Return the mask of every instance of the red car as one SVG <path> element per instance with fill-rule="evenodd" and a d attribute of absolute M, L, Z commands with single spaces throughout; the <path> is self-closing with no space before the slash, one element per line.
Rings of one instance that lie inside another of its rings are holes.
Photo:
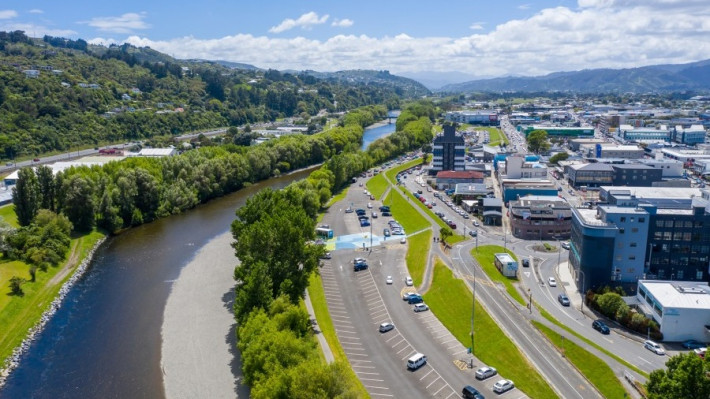
<path fill-rule="evenodd" d="M 39 158 L 35 158 L 34 157 L 33 162 L 38 162 L 41 160 Z"/>

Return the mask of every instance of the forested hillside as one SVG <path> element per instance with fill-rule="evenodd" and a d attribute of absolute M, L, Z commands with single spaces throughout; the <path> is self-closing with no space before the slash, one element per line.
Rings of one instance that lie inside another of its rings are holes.
<path fill-rule="evenodd" d="M 266 71 L 227 68 L 216 63 L 177 60 L 149 48 L 138 48 L 128 45 L 105 47 L 89 45 L 83 40 L 71 40 L 46 36 L 42 39 L 30 38 L 20 31 L 0 33 L 0 158 L 32 157 L 46 152 L 66 150 L 75 147 L 177 134 L 209 128 L 270 121 L 285 117 L 293 117 L 313 128 L 321 121 L 322 112 L 336 112 L 372 104 L 385 104 L 390 108 L 398 107 L 400 98 L 410 92 L 392 83 L 324 80 L 305 74 L 297 75 L 271 70 Z"/>

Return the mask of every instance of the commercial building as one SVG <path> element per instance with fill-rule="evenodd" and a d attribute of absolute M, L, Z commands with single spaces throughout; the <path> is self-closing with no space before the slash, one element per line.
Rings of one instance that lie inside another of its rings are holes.
<path fill-rule="evenodd" d="M 514 237 L 530 240 L 542 240 L 569 239 L 571 232 L 572 220 L 571 207 L 564 199 L 557 196 L 526 196 L 509 203 L 509 213 L 512 233 Z"/>
<path fill-rule="evenodd" d="M 632 159 L 640 159 L 644 157 L 645 151 L 641 148 L 635 145 L 608 145 L 596 144 L 595 149 L 595 158 L 600 158 Z"/>
<path fill-rule="evenodd" d="M 636 127 L 624 124 L 619 127 L 617 134 L 619 138 L 625 141 L 633 141 L 637 142 L 648 141 L 662 141 L 671 142 L 671 132 L 666 125 L 658 125 L 655 127 Z"/>
<path fill-rule="evenodd" d="M 493 110 L 476 110 L 474 111 L 468 110 L 466 111 L 455 111 L 446 113 L 444 119 L 449 122 L 491 126 L 499 124 L 498 113 Z"/>
<path fill-rule="evenodd" d="M 662 178 L 674 178 L 681 177 L 684 173 L 683 167 L 683 163 L 679 161 L 675 160 L 667 159 L 642 159 L 634 161 L 634 163 L 638 163 L 650 166 L 654 168 L 662 170 Z"/>
<path fill-rule="evenodd" d="M 639 280 L 634 304 L 638 309 L 649 317 L 654 319 L 659 326 L 665 341 L 678 342 L 692 339 L 702 342 L 710 342 L 710 288 L 707 283 L 666 280 L 662 281 L 646 280 Z"/>
<path fill-rule="evenodd" d="M 701 149 L 689 149 L 667 148 L 662 148 L 661 152 L 664 158 L 667 159 L 676 160 L 684 163 L 691 162 L 702 159 L 710 159 L 710 154 L 707 150 Z"/>
<path fill-rule="evenodd" d="M 556 196 L 558 193 L 556 186 L 549 180 L 517 179 L 504 179 L 501 183 L 501 191 L 503 196 L 502 200 L 506 203 L 529 195 L 538 196 Z"/>
<path fill-rule="evenodd" d="M 673 126 L 672 133 L 673 141 L 679 143 L 689 145 L 693 145 L 700 144 L 705 142 L 706 135 L 706 131 L 702 125 L 692 125 L 686 128 L 679 125 Z"/>
<path fill-rule="evenodd" d="M 597 144 L 603 144 L 607 143 L 606 141 L 601 139 L 587 138 L 578 138 L 576 139 L 572 139 L 568 141 L 569 148 L 573 151 L 579 151 L 582 146 L 589 146 L 593 147 Z"/>
<path fill-rule="evenodd" d="M 546 179 L 548 174 L 548 170 L 546 165 L 536 161 L 527 161 L 525 156 L 516 154 L 507 157 L 505 161 L 505 165 L 503 178 L 512 179 Z"/>
<path fill-rule="evenodd" d="M 483 219 L 484 225 L 493 225 L 500 226 L 502 223 L 502 212 L 503 204 L 501 200 L 497 198 L 482 198 L 478 200 L 481 205 Z"/>
<path fill-rule="evenodd" d="M 436 136 L 433 142 L 433 151 L 432 167 L 429 173 L 436 174 L 441 171 L 461 171 L 465 170 L 465 142 L 463 136 L 457 133 L 454 125 L 444 125 L 443 133 Z"/>
<path fill-rule="evenodd" d="M 472 200 L 487 196 L 490 191 L 484 183 L 460 183 L 455 185 L 454 195 L 464 200 Z"/>
<path fill-rule="evenodd" d="M 482 172 L 474 171 L 447 171 L 439 171 L 436 175 L 436 185 L 438 189 L 443 190 L 455 188 L 457 184 L 462 184 L 483 183 L 484 179 L 484 176 Z"/>
<path fill-rule="evenodd" d="M 594 128 L 590 126 L 586 127 L 570 127 L 558 126 L 536 125 L 526 127 L 521 131 L 527 136 L 531 132 L 535 130 L 543 130 L 547 132 L 548 136 L 556 136 L 579 137 L 594 137 Z"/>
<path fill-rule="evenodd" d="M 611 165 L 604 163 L 589 163 L 587 164 L 577 164 L 566 166 L 565 174 L 567 175 L 569 184 L 575 187 L 585 186 L 590 187 L 598 187 L 604 185 L 612 185 L 614 174 L 614 170 Z"/>
<path fill-rule="evenodd" d="M 578 289 L 595 289 L 607 285 L 635 284 L 637 280 L 645 278 L 698 281 L 708 281 L 710 269 L 710 213 L 705 209 L 710 206 L 708 191 L 692 188 L 635 187 L 620 188 L 614 187 L 600 187 L 600 200 L 609 203 L 593 209 L 572 208 L 572 231 L 569 257 L 571 270 L 578 280 Z"/>
<path fill-rule="evenodd" d="M 642 186 L 649 187 L 653 185 L 653 183 L 661 181 L 663 172 L 661 169 L 656 169 L 650 166 L 642 164 L 626 163 L 628 164 L 616 164 L 610 165 L 614 171 L 612 183 L 613 186 Z"/>

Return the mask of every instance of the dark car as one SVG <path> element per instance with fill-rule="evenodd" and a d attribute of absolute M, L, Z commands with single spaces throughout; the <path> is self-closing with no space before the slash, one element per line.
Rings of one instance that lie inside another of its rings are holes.
<path fill-rule="evenodd" d="M 407 300 L 408 303 L 411 304 L 423 303 L 423 299 L 421 296 L 417 295 L 410 295 Z"/>
<path fill-rule="evenodd" d="M 708 344 L 694 340 L 688 340 L 684 342 L 683 341 L 682 346 L 687 349 L 693 349 L 706 348 Z"/>
<path fill-rule="evenodd" d="M 477 237 L 477 231 L 475 230 L 471 230 L 469 233 L 469 235 L 473 237 Z M 525 266 L 525 261 L 523 265 Z"/>
<path fill-rule="evenodd" d="M 485 399 L 484 397 L 478 390 L 471 386 L 468 385 L 463 388 L 462 395 L 462 397 L 466 399 Z"/>
<path fill-rule="evenodd" d="M 368 269 L 368 264 L 364 262 L 358 262 L 354 264 L 354 271 L 357 271 L 364 270 Z"/>
<path fill-rule="evenodd" d="M 564 306 L 570 306 L 570 301 L 566 294 L 559 294 L 558 297 L 558 301 Z"/>
<path fill-rule="evenodd" d="M 355 211 L 358 216 L 366 215 L 366 211 L 363 209 L 358 209 Z"/>
<path fill-rule="evenodd" d="M 522 261 L 522 266 L 525 267 L 529 267 L 530 265 L 529 259 L 527 258 L 523 258 Z"/>
<path fill-rule="evenodd" d="M 601 320 L 596 320 L 592 323 L 592 327 L 596 330 L 605 335 L 610 333 L 610 330 L 606 324 Z"/>

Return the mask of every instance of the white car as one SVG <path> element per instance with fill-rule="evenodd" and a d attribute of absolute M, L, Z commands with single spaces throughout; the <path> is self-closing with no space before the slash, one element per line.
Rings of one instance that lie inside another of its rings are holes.
<path fill-rule="evenodd" d="M 400 241 L 401 244 L 406 244 L 406 237 L 402 237 Z"/>
<path fill-rule="evenodd" d="M 493 387 L 493 391 L 497 393 L 501 393 L 505 392 L 514 388 L 514 386 L 513 381 L 504 379 L 503 379 L 496 382 Z"/>
<path fill-rule="evenodd" d="M 387 275 L 389 276 L 386 277 L 386 284 L 390 285 L 393 284 L 393 280 L 392 276 Z"/>
<path fill-rule="evenodd" d="M 548 282 L 550 287 L 556 287 L 557 285 L 557 283 L 554 277 L 549 277 Z"/>
<path fill-rule="evenodd" d="M 394 325 L 392 323 L 386 322 L 384 323 L 382 323 L 379 327 L 379 331 L 380 333 L 384 333 L 394 329 Z"/>
<path fill-rule="evenodd" d="M 428 306 L 426 304 L 422 303 L 419 303 L 414 305 L 413 310 L 415 312 L 420 312 L 429 310 Z"/>
<path fill-rule="evenodd" d="M 648 340 L 644 342 L 644 347 L 649 350 L 657 354 L 658 355 L 665 355 L 665 351 L 664 350 L 659 344 L 654 342 L 655 341 Z"/>
<path fill-rule="evenodd" d="M 370 208 L 371 210 L 372 206 L 372 205 L 369 201 L 367 204 L 367 208 Z"/>
<path fill-rule="evenodd" d="M 478 369 L 475 374 L 476 379 L 480 380 L 484 380 L 493 376 L 497 374 L 497 370 L 495 368 L 489 367 L 483 367 L 479 369 Z"/>
<path fill-rule="evenodd" d="M 408 286 L 413 286 L 413 281 L 411 277 L 409 276 L 408 275 L 405 279 L 405 284 Z"/>

